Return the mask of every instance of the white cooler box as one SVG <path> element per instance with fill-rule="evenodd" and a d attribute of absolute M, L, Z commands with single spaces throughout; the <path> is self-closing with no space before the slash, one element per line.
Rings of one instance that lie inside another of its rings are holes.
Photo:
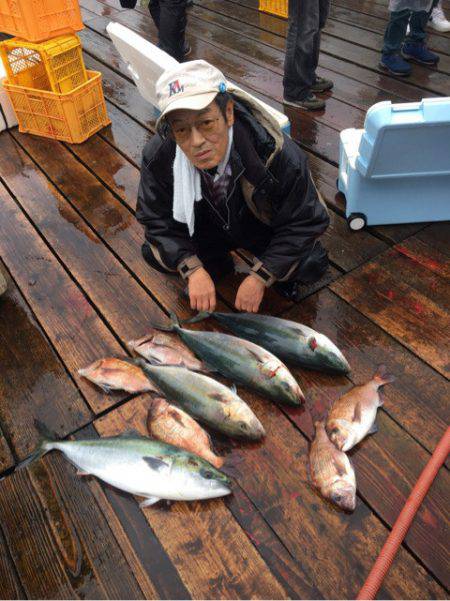
<path fill-rule="evenodd" d="M 17 125 L 17 121 L 15 113 L 13 109 L 8 95 L 6 91 L 3 87 L 3 80 L 6 79 L 6 73 L 2 62 L 0 59 L 0 132 L 4 130 Z"/>
<path fill-rule="evenodd" d="M 127 64 L 128 70 L 141 94 L 152 106 L 157 107 L 155 87 L 156 82 L 164 71 L 178 64 L 176 60 L 153 44 L 125 26 L 115 22 L 110 22 L 107 27 L 108 33 L 121 56 Z M 272 114 L 279 123 L 283 132 L 290 136 L 290 123 L 287 116 L 255 98 L 255 101 L 262 105 L 266 111 Z"/>

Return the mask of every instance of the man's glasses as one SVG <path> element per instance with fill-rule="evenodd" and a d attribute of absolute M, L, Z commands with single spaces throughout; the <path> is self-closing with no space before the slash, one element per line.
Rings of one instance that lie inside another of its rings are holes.
<path fill-rule="evenodd" d="M 193 126 L 202 136 L 206 137 L 217 132 L 217 125 L 221 118 L 206 118 L 191 124 L 176 124 L 170 127 L 170 130 L 174 138 L 177 143 L 184 143 L 190 139 Z"/>

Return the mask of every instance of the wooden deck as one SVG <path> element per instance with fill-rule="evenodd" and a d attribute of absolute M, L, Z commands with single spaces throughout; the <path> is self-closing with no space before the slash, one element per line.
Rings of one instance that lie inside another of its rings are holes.
<path fill-rule="evenodd" d="M 102 356 L 125 354 L 125 341 L 144 334 L 150 320 L 161 320 L 171 309 L 183 317 L 191 314 L 177 281 L 152 271 L 140 256 L 142 232 L 134 217 L 142 147 L 154 131 L 155 115 L 136 90 L 104 30 L 111 18 L 145 35 L 156 33 L 146 10 L 118 10 L 118 0 L 80 0 L 86 28 L 81 34 L 88 68 L 102 71 L 111 126 L 78 147 L 12 132 L 0 133 L 0 261 L 8 275 L 9 291 L 0 301 L 0 471 L 5 477 L 0 483 L 0 598 L 354 598 L 415 481 L 448 423 L 450 227 L 443 223 L 377 227 L 350 234 L 345 221 L 343 200 L 335 191 L 340 129 L 362 126 L 366 109 L 379 100 L 414 101 L 426 96 L 450 95 L 450 35 L 431 34 L 430 45 L 442 55 L 437 69 L 415 66 L 412 77 L 404 81 L 380 73 L 378 62 L 388 0 L 334 0 L 322 43 L 319 73 L 336 81 L 324 112 L 312 114 L 289 111 L 294 137 L 309 155 L 314 177 L 331 210 L 331 225 L 324 239 L 333 264 L 325 280 L 304 292 L 304 300 L 295 306 L 270 293 L 262 310 L 301 321 L 331 336 L 348 358 L 353 368 L 349 378 L 298 371 L 310 405 L 322 409 L 349 387 L 368 378 L 381 361 L 398 377 L 385 391 L 385 405 L 379 412 L 379 431 L 352 453 L 360 489 L 354 514 L 342 514 L 323 501 L 306 482 L 307 448 L 313 431 L 309 411 L 281 408 L 241 390 L 269 433 L 263 445 L 238 444 L 216 437 L 217 451 L 227 455 L 235 479 L 234 494 L 224 500 L 139 509 L 135 500 L 92 479 L 77 478 L 74 468 L 55 452 L 29 469 L 14 473 L 14 466 L 33 449 L 39 437 L 33 424 L 36 417 L 61 436 L 90 437 L 115 434 L 132 427 L 144 431 L 147 396 L 104 395 L 77 375 L 77 369 Z M 281 110 L 283 55 L 286 21 L 256 12 L 256 0 L 196 0 L 189 17 L 188 36 L 193 48 L 192 59 L 203 58 L 217 65 L 232 80 Z M 380 598 L 446 599 L 449 584 L 448 471 L 443 468 L 434 483 L 380 592 Z M 237 283 L 231 279 L 220 286 L 221 306 L 230 311 Z"/>

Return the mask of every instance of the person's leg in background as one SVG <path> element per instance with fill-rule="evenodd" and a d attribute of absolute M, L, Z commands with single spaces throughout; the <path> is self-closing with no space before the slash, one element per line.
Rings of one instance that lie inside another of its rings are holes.
<path fill-rule="evenodd" d="M 380 65 L 383 69 L 387 70 L 395 75 L 406 76 L 411 73 L 411 67 L 402 57 L 400 53 L 405 37 L 408 24 L 411 17 L 411 11 L 408 9 L 398 11 L 391 11 L 389 21 L 385 31 L 384 40 Z"/>
<path fill-rule="evenodd" d="M 149 5 L 149 10 L 159 33 L 159 41 L 158 46 L 181 63 L 190 50 L 185 39 L 185 32 L 187 19 L 186 14 L 186 0 L 150 0 Z"/>
<path fill-rule="evenodd" d="M 318 55 L 318 48 L 320 44 L 320 10 L 321 0 L 289 0 L 288 34 L 287 34 L 283 84 L 284 90 L 284 103 L 291 106 L 312 110 L 324 108 L 325 102 L 314 95 L 311 89 L 315 81 Z"/>
<path fill-rule="evenodd" d="M 314 62 L 315 66 L 314 71 L 314 80 L 310 90 L 314 93 L 320 93 L 329 90 L 333 87 L 333 81 L 317 76 L 316 72 L 319 60 L 321 34 L 322 30 L 325 26 L 328 17 L 330 6 L 330 0 L 319 0 L 319 32 L 314 41 Z"/>
<path fill-rule="evenodd" d="M 439 32 L 450 32 L 450 21 L 448 21 L 444 13 L 442 4 L 442 0 L 438 0 L 433 8 L 432 8 L 429 20 L 428 25 L 434 29 Z"/>
<path fill-rule="evenodd" d="M 428 49 L 425 42 L 426 38 L 426 28 L 431 12 L 437 3 L 437 0 L 435 0 L 430 11 L 416 11 L 412 12 L 410 20 L 410 29 L 402 48 L 402 54 L 403 58 L 417 62 L 421 64 L 432 65 L 438 64 L 439 56 Z"/>

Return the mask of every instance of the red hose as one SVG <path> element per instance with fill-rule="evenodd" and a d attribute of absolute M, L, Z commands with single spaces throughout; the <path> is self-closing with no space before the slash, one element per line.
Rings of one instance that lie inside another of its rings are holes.
<path fill-rule="evenodd" d="M 357 596 L 357 600 L 374 600 L 377 593 L 414 518 L 439 470 L 445 461 L 450 451 L 450 427 L 448 427 L 412 490 L 391 531 L 366 581 Z"/>

